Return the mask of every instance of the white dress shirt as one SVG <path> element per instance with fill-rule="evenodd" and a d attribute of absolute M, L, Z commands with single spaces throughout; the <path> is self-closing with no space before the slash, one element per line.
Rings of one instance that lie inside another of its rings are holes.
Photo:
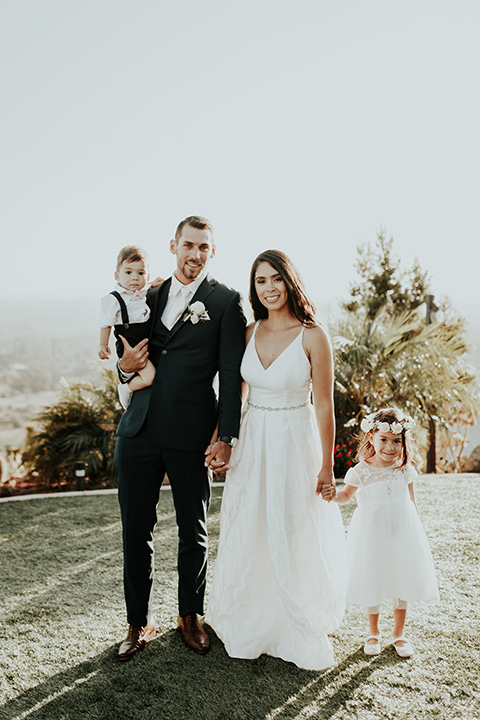
<path fill-rule="evenodd" d="M 175 324 L 184 312 L 196 292 L 198 288 L 205 278 L 207 274 L 207 270 L 203 270 L 200 274 L 193 282 L 185 285 L 178 280 L 173 274 L 167 302 L 161 317 L 162 323 L 170 330 Z"/>

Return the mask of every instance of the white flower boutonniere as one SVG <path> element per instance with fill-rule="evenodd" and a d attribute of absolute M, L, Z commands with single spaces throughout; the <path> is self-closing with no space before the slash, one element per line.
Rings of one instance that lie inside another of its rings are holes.
<path fill-rule="evenodd" d="M 205 322 L 210 320 L 209 314 L 204 305 L 201 301 L 197 301 L 192 304 L 187 306 L 187 308 L 183 317 L 184 322 L 188 320 L 193 324 L 197 324 L 199 322 Z"/>

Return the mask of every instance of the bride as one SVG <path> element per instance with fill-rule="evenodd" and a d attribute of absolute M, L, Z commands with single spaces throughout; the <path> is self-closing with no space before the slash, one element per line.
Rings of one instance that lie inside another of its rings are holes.
<path fill-rule="evenodd" d="M 327 633 L 338 627 L 343 615 L 344 605 L 343 568 L 344 532 L 338 506 L 320 501 L 321 485 L 333 483 L 334 412 L 333 407 L 333 366 L 331 348 L 326 332 L 315 321 L 314 306 L 307 296 L 297 270 L 288 257 L 280 251 L 269 250 L 260 254 L 253 263 L 250 280 L 250 300 L 256 322 L 247 327 L 247 343 L 241 370 L 248 390 L 238 445 L 233 451 L 222 500 L 218 555 L 205 619 L 223 642 L 229 655 L 236 658 L 255 658 L 264 653 L 290 661 L 304 669 L 321 670 L 333 664 L 333 652 Z M 209 447 L 208 462 L 215 469 L 215 444 Z"/>

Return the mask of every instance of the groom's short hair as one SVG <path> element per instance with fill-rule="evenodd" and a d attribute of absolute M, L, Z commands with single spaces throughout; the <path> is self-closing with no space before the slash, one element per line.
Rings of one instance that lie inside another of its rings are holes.
<path fill-rule="evenodd" d="M 214 229 L 212 224 L 207 218 L 200 216 L 189 216 L 180 222 L 176 230 L 175 235 L 175 241 L 179 240 L 183 229 L 187 224 L 194 228 L 201 230 L 208 230 L 213 238 Z"/>

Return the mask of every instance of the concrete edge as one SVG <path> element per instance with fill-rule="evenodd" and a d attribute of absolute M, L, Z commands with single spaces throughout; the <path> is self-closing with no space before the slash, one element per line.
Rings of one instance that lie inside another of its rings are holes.
<path fill-rule="evenodd" d="M 118 492 L 116 487 L 111 489 L 88 490 L 82 491 L 70 491 L 54 493 L 50 493 L 15 495 L 8 497 L 0 497 L 0 503 L 15 501 L 19 501 L 39 499 L 90 496 L 100 495 L 117 494 Z M 469 479 L 480 479 L 480 473 L 472 473 L 426 474 L 420 474 L 419 479 L 424 478 L 439 478 L 451 477 L 455 479 L 464 478 Z M 212 483 L 212 487 L 224 487 L 225 481 Z M 171 490 L 170 485 L 161 485 L 161 490 Z M 338 478 L 337 482 L 341 484 L 343 479 Z"/>
<path fill-rule="evenodd" d="M 69 491 L 52 493 L 25 494 L 0 497 L 0 503 L 15 501 L 35 500 L 40 499 L 55 498 L 78 497 L 118 494 L 118 488 L 113 488 L 111 489 L 85 490 L 86 491 Z M 214 482 L 211 487 L 223 487 L 225 483 L 223 482 Z M 171 491 L 170 485 L 162 485 L 161 490 Z"/>

